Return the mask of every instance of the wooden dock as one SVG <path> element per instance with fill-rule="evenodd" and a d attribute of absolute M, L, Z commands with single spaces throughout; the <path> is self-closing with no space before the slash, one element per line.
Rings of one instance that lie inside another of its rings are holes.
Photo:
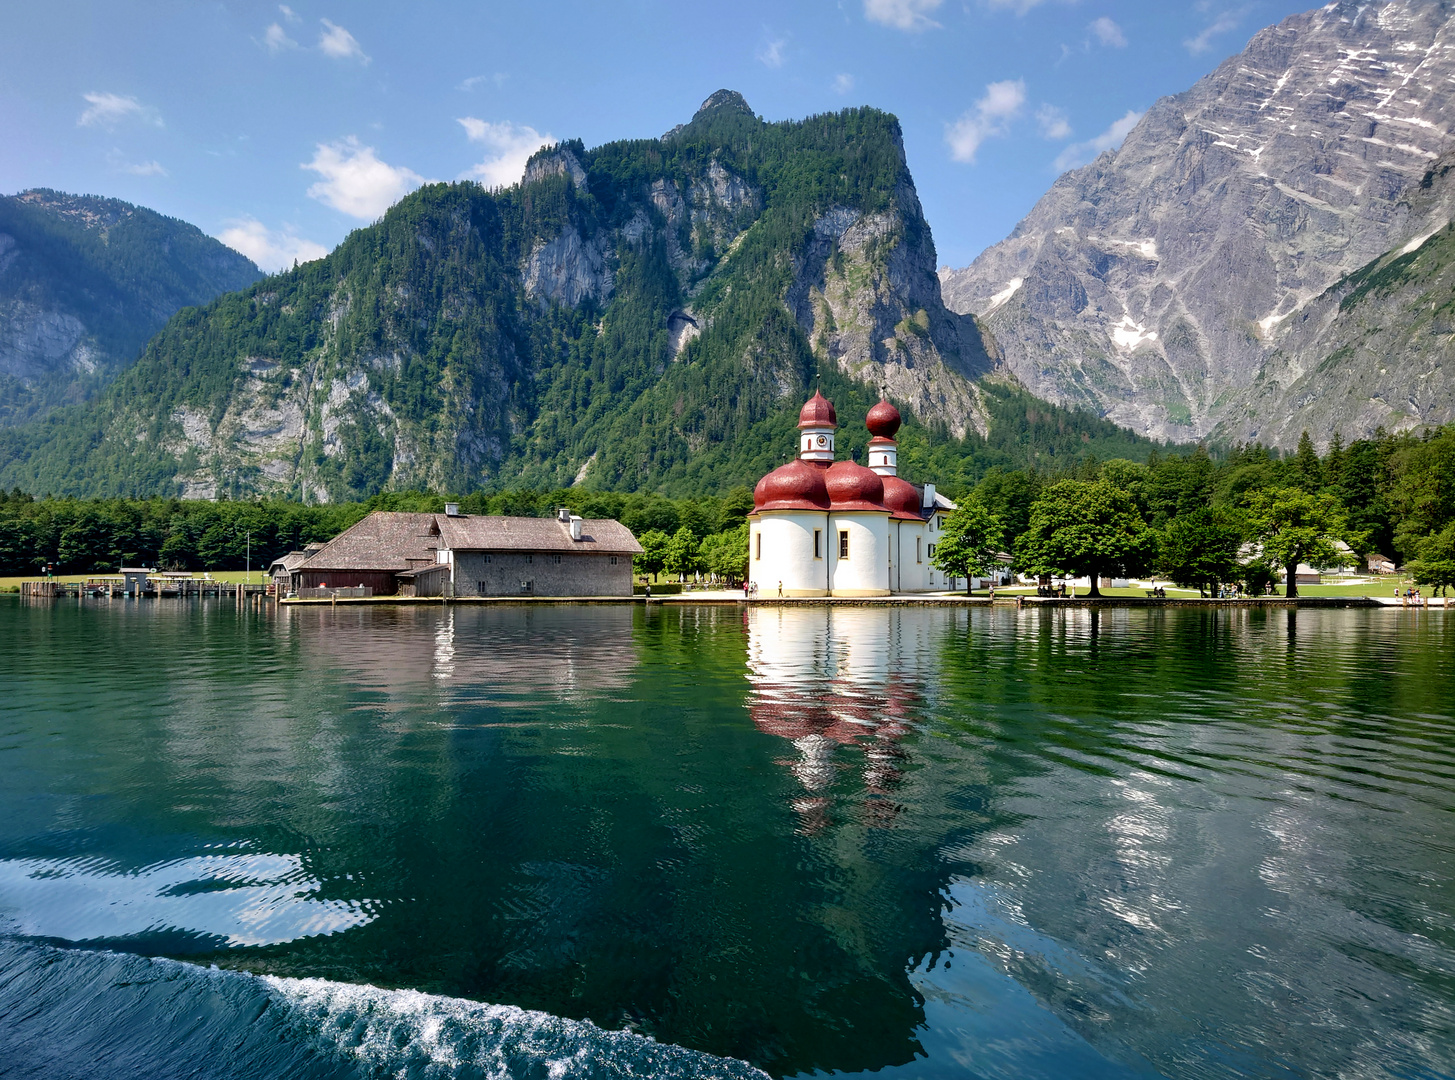
<path fill-rule="evenodd" d="M 190 579 L 149 580 L 139 595 L 143 598 L 184 598 L 203 597 L 243 599 L 270 596 L 272 587 L 267 584 L 246 584 L 194 578 Z M 104 598 L 123 598 L 129 595 L 123 582 L 102 579 L 83 582 L 46 580 L 22 582 L 20 588 L 21 599 L 40 600 L 79 599 L 83 597 Z"/>

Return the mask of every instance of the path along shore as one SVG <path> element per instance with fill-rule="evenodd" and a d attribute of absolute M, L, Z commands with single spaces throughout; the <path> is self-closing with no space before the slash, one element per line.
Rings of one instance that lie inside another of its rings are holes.
<path fill-rule="evenodd" d="M 646 598 L 641 595 L 629 597 L 475 597 L 461 598 L 392 596 L 286 599 L 279 602 L 285 606 L 354 605 L 383 604 L 414 605 L 643 604 L 669 606 L 703 604 L 731 604 L 759 607 L 845 606 L 854 607 L 968 607 L 1077 608 L 1093 607 L 1106 608 L 1382 608 L 1444 611 L 1449 600 L 1429 597 L 1419 608 L 1392 597 L 1267 597 L 1232 599 L 1185 597 L 1158 598 L 1125 596 L 1078 597 L 998 596 L 992 601 L 988 596 L 943 593 L 876 597 L 756 598 L 745 600 L 740 590 L 703 591 Z"/>

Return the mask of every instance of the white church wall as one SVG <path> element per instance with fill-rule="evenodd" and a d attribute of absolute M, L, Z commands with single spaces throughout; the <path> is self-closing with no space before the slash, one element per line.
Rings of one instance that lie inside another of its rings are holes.
<path fill-rule="evenodd" d="M 777 597 L 780 581 L 784 597 L 814 597 L 828 595 L 828 549 L 830 545 L 828 514 L 814 511 L 761 511 L 750 527 L 749 575 L 751 581 L 757 584 L 760 598 Z M 814 530 L 820 531 L 820 557 L 814 558 Z"/>
<path fill-rule="evenodd" d="M 889 594 L 889 516 L 883 513 L 845 511 L 829 514 L 830 574 L 831 591 L 833 596 L 879 596 Z M 849 558 L 840 559 L 841 541 L 840 533 L 847 533 Z"/>

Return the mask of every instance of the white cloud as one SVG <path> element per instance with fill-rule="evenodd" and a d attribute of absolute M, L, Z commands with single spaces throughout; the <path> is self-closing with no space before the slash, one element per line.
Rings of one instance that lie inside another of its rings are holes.
<path fill-rule="evenodd" d="M 310 196 L 348 215 L 372 221 L 412 189 L 426 182 L 425 178 L 407 168 L 391 166 L 377 158 L 372 147 L 362 145 L 353 135 L 344 140 L 328 144 L 318 144 L 314 159 L 300 167 L 320 174 L 322 179 L 308 188 Z"/>
<path fill-rule="evenodd" d="M 482 75 L 473 76 L 462 80 L 456 89 L 466 92 L 473 91 L 476 87 L 492 80 L 498 89 L 509 77 L 508 73 L 497 72 L 490 76 Z"/>
<path fill-rule="evenodd" d="M 942 0 L 864 0 L 864 13 L 867 20 L 903 30 L 917 32 L 937 27 L 941 25 L 931 19 L 930 15 L 941 6 Z"/>
<path fill-rule="evenodd" d="M 952 160 L 973 164 L 977 150 L 985 138 L 1007 134 L 1010 121 L 1020 114 L 1026 99 L 1024 80 L 1006 80 L 987 85 L 985 95 L 953 124 L 946 126 L 946 141 L 950 148 Z"/>
<path fill-rule="evenodd" d="M 358 41 L 344 28 L 326 19 L 319 20 L 325 28 L 320 35 L 318 46 L 325 55 L 338 59 L 356 59 L 365 64 L 369 63 L 371 58 L 364 53 Z"/>
<path fill-rule="evenodd" d="M 1252 7 L 1248 3 L 1235 7 L 1226 7 L 1218 10 L 1209 24 L 1195 36 L 1184 40 L 1183 44 L 1192 54 L 1200 54 L 1213 48 L 1212 39 L 1235 28 Z M 1205 12 L 1213 9 L 1208 2 L 1197 4 L 1198 10 Z"/>
<path fill-rule="evenodd" d="M 248 257 L 263 270 L 276 271 L 290 268 L 295 261 L 302 263 L 324 257 L 328 252 L 324 246 L 298 236 L 289 229 L 278 231 L 270 230 L 256 219 L 245 218 L 231 222 L 217 237 L 221 242 Z"/>
<path fill-rule="evenodd" d="M 755 58 L 769 68 L 781 68 L 786 61 L 785 51 L 788 43 L 786 38 L 775 38 L 771 37 L 755 52 Z"/>
<path fill-rule="evenodd" d="M 508 121 L 494 123 L 471 117 L 458 118 L 470 141 L 484 144 L 490 153 L 480 163 L 470 168 L 465 175 L 489 188 L 507 187 L 521 181 L 528 158 L 537 150 L 556 141 L 549 133 L 544 134 L 529 126 L 515 124 Z"/>
<path fill-rule="evenodd" d="M 1035 115 L 1042 136 L 1047 139 L 1056 140 L 1067 138 L 1073 133 L 1066 113 L 1063 109 L 1047 104 L 1042 104 L 1038 109 Z"/>
<path fill-rule="evenodd" d="M 831 87 L 836 94 L 844 95 L 849 93 L 854 89 L 855 83 L 855 79 L 853 75 L 846 73 L 841 73 L 836 76 Z"/>
<path fill-rule="evenodd" d="M 82 96 L 89 106 L 79 115 L 78 126 L 100 126 L 110 129 L 123 120 L 138 120 L 144 123 L 159 127 L 163 126 L 162 119 L 155 109 L 142 104 L 134 97 L 101 92 L 88 92 Z"/>
<path fill-rule="evenodd" d="M 987 6 L 993 9 L 1011 9 L 1018 15 L 1024 15 L 1029 11 L 1046 1 L 1044 0 L 985 0 Z M 1070 0 L 1073 4 L 1076 0 Z"/>
<path fill-rule="evenodd" d="M 1127 46 L 1127 39 L 1118 24 L 1108 17 L 1102 16 L 1093 21 L 1090 25 L 1091 32 L 1098 39 L 1102 45 L 1120 48 Z"/>
<path fill-rule="evenodd" d="M 1066 147 L 1053 163 L 1059 173 L 1085 164 L 1106 150 L 1119 147 L 1127 135 L 1145 114 L 1130 110 L 1102 133 L 1091 140 Z"/>
<path fill-rule="evenodd" d="M 167 169 L 154 159 L 143 163 L 118 163 L 116 168 L 125 173 L 137 176 L 156 176 L 165 177 L 169 175 Z"/>
<path fill-rule="evenodd" d="M 264 45 L 274 54 L 289 49 L 297 48 L 298 43 L 285 32 L 281 25 L 275 22 L 267 27 L 264 37 Z"/>
<path fill-rule="evenodd" d="M 288 5 L 280 4 L 277 9 L 283 14 L 286 21 L 296 24 L 302 22 L 301 17 L 296 14 Z"/>

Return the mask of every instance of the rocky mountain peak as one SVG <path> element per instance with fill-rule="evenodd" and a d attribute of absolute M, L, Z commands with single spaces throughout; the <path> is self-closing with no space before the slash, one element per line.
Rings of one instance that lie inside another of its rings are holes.
<path fill-rule="evenodd" d="M 746 113 L 751 116 L 755 115 L 743 96 L 738 92 L 726 89 L 720 89 L 708 97 L 702 104 L 694 115 L 694 119 L 711 110 L 721 108 L 733 109 Z"/>
<path fill-rule="evenodd" d="M 941 272 L 947 304 L 982 318 L 1005 349 L 1007 363 L 1032 391 L 1058 402 L 1086 407 L 1146 434 L 1181 439 L 1206 436 L 1243 407 L 1299 312 L 1333 285 L 1383 254 L 1443 227 L 1450 216 L 1445 200 L 1415 198 L 1430 166 L 1450 147 L 1455 126 L 1455 10 L 1439 0 L 1344 1 L 1286 19 L 1254 36 L 1248 46 L 1186 92 L 1155 102 L 1118 150 L 1061 177 L 1006 240 L 988 249 L 964 270 Z"/>
<path fill-rule="evenodd" d="M 528 161 L 521 183 L 527 185 L 558 175 L 569 175 L 577 191 L 585 191 L 587 187 L 587 175 L 579 160 L 569 147 L 562 144 L 539 152 Z"/>

